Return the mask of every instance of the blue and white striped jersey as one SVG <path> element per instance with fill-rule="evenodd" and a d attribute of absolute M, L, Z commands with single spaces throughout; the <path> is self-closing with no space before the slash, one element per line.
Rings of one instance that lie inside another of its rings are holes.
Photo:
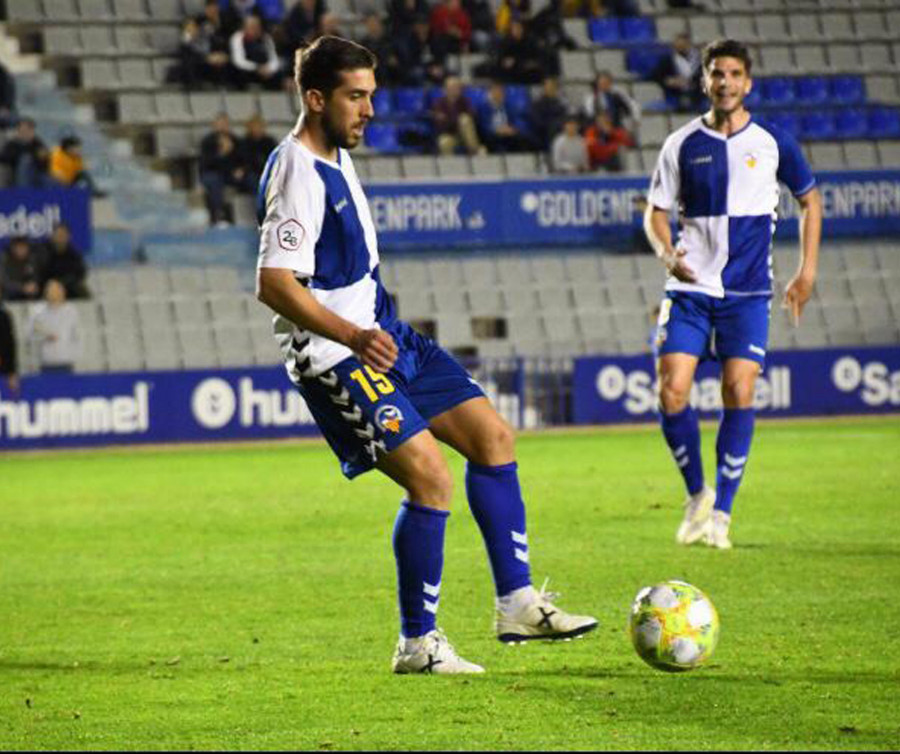
<path fill-rule="evenodd" d="M 387 327 L 395 319 L 393 305 L 380 282 L 378 267 L 379 261 L 376 233 L 366 198 L 348 153 L 341 148 L 336 163 L 317 156 L 290 133 L 270 155 L 261 179 L 257 196 L 257 211 L 260 228 L 259 267 L 291 269 L 319 302 L 332 311 L 362 328 Z M 296 381 L 302 376 L 317 376 L 351 355 L 350 349 L 338 343 L 301 329 L 277 314 L 274 319 L 275 334 L 284 355 L 289 375 Z"/>
<path fill-rule="evenodd" d="M 661 149 L 647 201 L 661 210 L 679 209 L 680 231 L 675 246 L 686 251 L 685 262 L 697 275 L 697 283 L 684 283 L 669 275 L 666 290 L 699 291 L 713 296 L 772 294 L 771 248 L 777 214 L 780 181 L 798 198 L 815 187 L 815 180 L 796 140 L 786 132 L 753 117 L 743 129 L 727 137 L 710 128 L 698 117 L 670 135 Z"/>

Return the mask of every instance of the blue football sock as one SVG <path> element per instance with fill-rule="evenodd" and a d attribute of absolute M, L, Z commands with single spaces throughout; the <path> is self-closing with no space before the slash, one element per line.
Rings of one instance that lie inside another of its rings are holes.
<path fill-rule="evenodd" d="M 748 457 L 753 434 L 755 412 L 753 408 L 724 409 L 717 439 L 717 484 L 715 508 L 730 514 L 735 496 L 740 484 Z"/>
<path fill-rule="evenodd" d="M 683 477 L 689 494 L 694 496 L 704 488 L 704 479 L 700 446 L 700 433 L 697 415 L 689 404 L 682 411 L 672 414 L 660 413 L 663 434 Z"/>
<path fill-rule="evenodd" d="M 468 462 L 466 474 L 466 490 L 470 508 L 483 536 L 492 568 L 497 595 L 504 596 L 517 589 L 531 584 L 524 504 L 521 494 L 516 462 L 498 466 L 483 466 Z"/>
<path fill-rule="evenodd" d="M 396 561 L 398 578 L 398 590 L 402 636 L 409 638 L 425 635 L 436 627 L 436 617 L 442 573 L 445 527 L 449 512 L 431 508 L 405 501 L 401 506 L 396 519 L 393 532 L 393 547 Z"/>

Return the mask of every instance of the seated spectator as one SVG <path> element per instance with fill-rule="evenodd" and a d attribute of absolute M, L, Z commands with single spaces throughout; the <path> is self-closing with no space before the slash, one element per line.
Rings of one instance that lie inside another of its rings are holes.
<path fill-rule="evenodd" d="M 666 98 L 672 107 L 681 112 L 698 111 L 702 106 L 704 97 L 701 86 L 701 59 L 700 52 L 692 43 L 689 35 L 683 33 L 676 36 L 672 47 L 671 54 L 662 59 L 650 78 L 655 81 L 662 87 Z"/>
<path fill-rule="evenodd" d="M 282 74 L 281 61 L 277 54 L 272 37 L 264 31 L 260 18 L 254 15 L 249 15 L 245 17 L 242 29 L 234 33 L 230 39 L 230 56 L 237 83 L 242 88 L 250 84 L 257 84 L 269 89 L 280 89 L 282 85 Z"/>
<path fill-rule="evenodd" d="M 460 0 L 437 0 L 430 14 L 430 20 L 431 32 L 436 44 L 442 45 L 449 54 L 456 54 L 467 53 L 470 47 L 472 28 L 471 20 L 463 7 Z"/>
<path fill-rule="evenodd" d="M 168 77 L 172 83 L 181 83 L 187 89 L 194 89 L 205 82 L 219 87 L 226 84 L 229 67 L 229 58 L 227 41 L 219 32 L 219 28 L 215 22 L 204 16 L 200 20 L 190 18 L 184 21 L 178 55 L 179 61 L 170 72 Z M 211 13 L 215 17 L 219 10 L 214 1 L 211 7 L 216 9 Z"/>
<path fill-rule="evenodd" d="M 415 86 L 434 84 L 439 85 L 447 78 L 446 51 L 433 43 L 430 27 L 427 16 L 420 16 L 415 19 L 410 30 L 399 42 L 398 50 L 404 75 L 404 85 Z"/>
<path fill-rule="evenodd" d="M 82 153 L 82 145 L 80 139 L 76 136 L 67 136 L 62 139 L 60 144 L 52 149 L 50 156 L 50 174 L 54 181 L 63 186 L 83 188 L 89 190 L 92 196 L 103 197 L 107 195 L 98 189 L 91 175 L 86 168 Z"/>
<path fill-rule="evenodd" d="M 54 182 L 49 175 L 49 152 L 43 142 L 37 135 L 34 121 L 29 118 L 21 118 L 18 122 L 14 136 L 6 142 L 0 154 L 0 163 L 7 165 L 12 173 L 13 185 L 22 188 L 44 188 L 53 186 Z"/>
<path fill-rule="evenodd" d="M 42 373 L 71 373 L 80 354 L 81 348 L 80 330 L 78 313 L 75 307 L 66 301 L 65 287 L 58 281 L 51 279 L 45 285 L 44 294 L 45 302 L 35 309 L 29 320 L 28 330 L 31 343 Z"/>
<path fill-rule="evenodd" d="M 510 112 L 506 101 L 505 90 L 502 84 L 495 82 L 489 87 L 487 101 L 484 107 L 480 110 L 478 121 L 480 133 L 489 153 L 500 153 L 534 151 L 537 147 L 535 141 L 522 124 L 517 122 Z"/>
<path fill-rule="evenodd" d="M 358 42 L 376 55 L 378 63 L 375 73 L 377 83 L 381 86 L 394 86 L 402 83 L 404 78 L 404 71 L 395 41 L 387 35 L 381 17 L 373 12 L 366 15 L 365 22 L 366 33 Z"/>
<path fill-rule="evenodd" d="M 89 294 L 86 284 L 87 269 L 82 255 L 72 244 L 70 230 L 66 224 L 58 223 L 54 228 L 49 240 L 35 250 L 42 262 L 41 279 L 44 287 L 50 279 L 56 280 L 64 286 L 67 298 L 73 299 L 88 298 Z"/>
<path fill-rule="evenodd" d="M 637 0 L 601 0 L 602 9 L 600 14 L 615 16 L 637 16 L 641 15 L 640 9 Z"/>
<path fill-rule="evenodd" d="M 464 93 L 461 80 L 455 76 L 448 76 L 444 86 L 444 94 L 432 105 L 432 115 L 437 135 L 438 150 L 442 154 L 452 154 L 462 145 L 471 156 L 485 151 L 479 140 L 475 120 L 474 108 Z"/>
<path fill-rule="evenodd" d="M 589 159 L 586 142 L 579 129 L 580 125 L 578 117 L 574 114 L 566 117 L 563 129 L 553 140 L 551 151 L 551 168 L 554 173 L 573 174 L 586 173 L 590 168 Z"/>
<path fill-rule="evenodd" d="M 496 33 L 496 27 L 495 20 L 490 3 L 486 0 L 462 0 L 462 5 L 471 20 L 472 32 L 470 45 L 473 52 L 489 52 L 492 47 Z"/>
<path fill-rule="evenodd" d="M 4 379 L 9 390 L 14 396 L 18 395 L 20 386 L 18 372 L 18 349 L 15 330 L 11 316 L 3 304 L 2 295 L 2 289 L 0 289 L 0 376 Z"/>
<path fill-rule="evenodd" d="M 531 18 L 531 7 L 530 0 L 502 0 L 498 9 L 496 17 L 496 30 L 500 35 L 504 35 L 508 32 L 510 24 L 514 19 L 525 24 L 529 22 Z"/>
<path fill-rule="evenodd" d="M 290 9 L 280 26 L 281 44 L 282 55 L 288 60 L 292 61 L 296 49 L 309 43 L 319 34 L 322 18 L 328 11 L 325 0 L 298 0 Z"/>
<path fill-rule="evenodd" d="M 626 128 L 631 134 L 635 133 L 637 124 L 640 118 L 641 110 L 639 104 L 620 88 L 615 85 L 611 73 L 602 70 L 597 76 L 591 90 L 585 98 L 583 104 L 583 112 L 586 123 L 592 122 L 599 113 L 604 112 L 610 115 L 614 126 Z"/>
<path fill-rule="evenodd" d="M 261 17 L 255 8 L 256 0 L 219 0 L 218 4 L 220 12 L 222 32 L 228 39 L 235 33 L 243 29 L 245 21 L 251 14 L 263 21 Z"/>
<path fill-rule="evenodd" d="M 13 125 L 16 119 L 15 115 L 16 109 L 15 103 L 16 99 L 15 81 L 13 76 L 4 65 L 0 62 L 0 128 L 5 129 Z"/>
<path fill-rule="evenodd" d="M 625 169 L 625 154 L 628 147 L 634 146 L 634 141 L 630 134 L 623 128 L 614 126 L 610 115 L 604 111 L 596 116 L 593 124 L 586 130 L 585 137 L 588 151 L 590 166 L 592 170 L 604 169 L 610 172 L 619 172 Z"/>
<path fill-rule="evenodd" d="M 10 301 L 29 300 L 35 300 L 40 297 L 41 289 L 41 265 L 39 257 L 32 248 L 28 238 L 24 236 L 16 236 L 11 238 L 8 247 L 0 259 L 0 287 L 2 291 L 3 298 Z"/>
<path fill-rule="evenodd" d="M 548 77 L 543 80 L 541 95 L 533 101 L 529 113 L 529 120 L 531 128 L 542 150 L 548 150 L 554 137 L 559 133 L 567 114 L 567 108 L 559 93 L 558 79 L 552 77 Z"/>
<path fill-rule="evenodd" d="M 277 141 L 267 132 L 265 120 L 258 114 L 247 120 L 245 136 L 238 144 L 238 160 L 245 173 L 241 181 L 240 188 L 247 193 L 255 194 L 270 153 L 277 147 Z"/>
<path fill-rule="evenodd" d="M 578 50 L 577 42 L 566 32 L 563 23 L 563 17 L 561 0 L 551 0 L 526 23 L 526 30 L 535 41 L 542 55 L 545 75 L 557 77 L 561 74 L 560 59 L 560 50 Z"/>
<path fill-rule="evenodd" d="M 205 190 L 205 198 L 211 225 L 222 226 L 233 222 L 233 210 L 226 201 L 225 192 L 227 187 L 239 189 L 246 186 L 246 173 L 240 162 L 240 156 L 237 150 L 237 140 L 231 131 L 228 116 L 221 112 L 213 122 L 213 130 L 204 136 L 200 143 L 199 179 Z"/>
<path fill-rule="evenodd" d="M 540 82 L 544 75 L 545 67 L 542 51 L 536 40 L 529 36 L 522 21 L 513 18 L 510 23 L 506 34 L 501 37 L 495 52 L 496 60 L 493 77 L 505 83 L 532 84 Z"/>

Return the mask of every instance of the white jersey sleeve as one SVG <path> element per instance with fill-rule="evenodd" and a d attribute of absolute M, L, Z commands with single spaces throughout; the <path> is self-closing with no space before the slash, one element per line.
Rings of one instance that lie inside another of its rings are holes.
<path fill-rule="evenodd" d="M 680 195 L 679 148 L 682 138 L 672 138 L 678 134 L 672 134 L 665 142 L 660 152 L 652 178 L 650 191 L 648 197 L 649 204 L 662 210 L 670 211 L 679 204 Z"/>
<path fill-rule="evenodd" d="M 297 150 L 287 149 L 281 146 L 272 157 L 268 175 L 263 174 L 260 201 L 264 203 L 264 214 L 260 229 L 259 267 L 282 268 L 293 270 L 298 276 L 311 277 L 315 272 L 315 247 L 321 231 L 325 208 L 325 198 L 322 185 L 312 163 L 297 156 Z"/>

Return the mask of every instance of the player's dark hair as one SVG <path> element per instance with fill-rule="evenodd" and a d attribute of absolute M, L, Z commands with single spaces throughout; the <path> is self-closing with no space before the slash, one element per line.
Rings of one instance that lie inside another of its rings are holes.
<path fill-rule="evenodd" d="M 742 43 L 733 39 L 718 39 L 711 42 L 704 47 L 702 53 L 702 65 L 704 70 L 707 70 L 715 59 L 719 57 L 732 57 L 742 61 L 748 75 L 751 73 L 752 61 L 747 47 Z"/>
<path fill-rule="evenodd" d="M 322 36 L 306 47 L 298 49 L 295 54 L 295 65 L 294 76 L 296 84 L 301 91 L 320 90 L 327 98 L 341 83 L 341 72 L 364 68 L 374 70 L 377 66 L 377 58 L 370 50 L 354 42 L 335 36 Z"/>

